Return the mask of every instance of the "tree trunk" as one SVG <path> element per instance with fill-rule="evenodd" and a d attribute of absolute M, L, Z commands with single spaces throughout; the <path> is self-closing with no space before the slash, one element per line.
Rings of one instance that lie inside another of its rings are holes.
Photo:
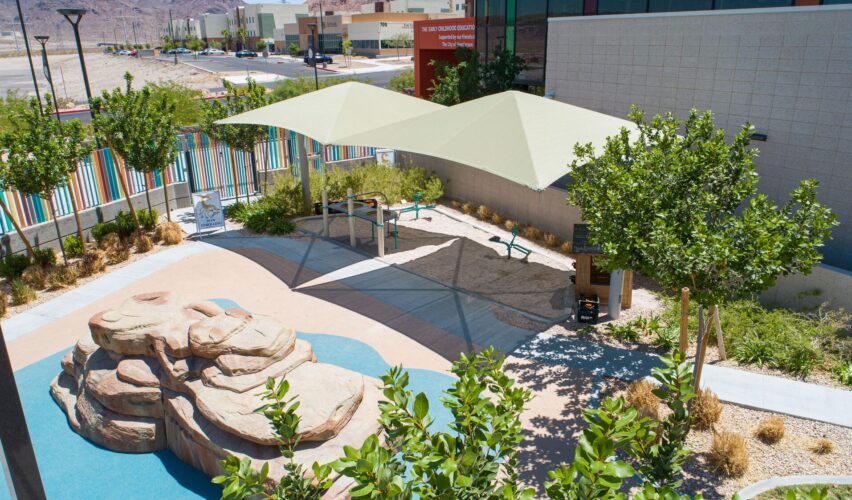
<path fill-rule="evenodd" d="M 73 186 L 73 182 L 68 181 L 68 187 L 70 195 L 72 208 L 77 228 L 77 234 L 81 244 L 82 251 L 85 255 L 86 251 L 86 247 L 83 230 L 76 199 L 76 192 Z"/>
<path fill-rule="evenodd" d="M 246 151 L 243 151 L 244 166 L 245 178 L 245 187 L 246 203 L 249 204 L 250 202 L 250 197 L 249 180 L 251 173 L 249 170 L 251 167 L 250 163 L 253 163 L 253 153 L 249 153 L 249 162 L 246 162 Z"/>
<path fill-rule="evenodd" d="M 129 211 L 134 222 L 135 228 L 138 232 L 140 226 L 138 220 L 135 209 L 134 209 L 125 176 L 122 172 L 123 169 L 126 174 L 126 167 L 122 158 L 114 150 L 114 149 L 109 141 L 107 144 L 113 157 L 116 169 L 117 176 L 122 190 L 123 190 L 129 210 Z M 123 166 L 120 169 L 118 165 L 120 159 Z"/>
<path fill-rule="evenodd" d="M 228 144 L 229 153 L 229 157 L 231 161 L 232 173 L 233 177 L 234 195 L 236 201 L 239 201 L 239 193 L 238 184 L 239 186 L 238 177 L 238 173 L 236 165 L 236 159 L 233 147 Z"/>
<path fill-rule="evenodd" d="M 717 344 L 721 360 L 727 360 L 727 355 L 726 350 L 724 342 L 723 333 L 721 326 L 720 309 L 718 305 L 715 306 L 716 313 L 715 330 L 717 340 Z"/>
<path fill-rule="evenodd" d="M 21 239 L 25 246 L 30 257 L 34 257 L 34 250 L 31 244 L 24 234 L 23 231 L 17 222 L 15 218 L 8 208 L 5 202 L 0 197 L 0 206 L 2 206 L 2 209 L 11 222 L 15 230 Z"/>
<path fill-rule="evenodd" d="M 145 191 L 146 201 L 149 213 L 149 214 L 152 213 L 152 208 L 150 200 L 148 183 L 147 174 L 145 176 Z"/>
<path fill-rule="evenodd" d="M 266 147 L 263 154 L 265 159 L 265 166 L 263 182 L 263 187 L 262 191 L 264 196 L 267 194 L 268 188 L 268 176 L 270 167 L 268 146 Z"/>
<path fill-rule="evenodd" d="M 65 251 L 61 233 L 58 221 L 56 214 L 55 206 L 52 195 L 49 192 L 46 196 L 48 200 L 51 213 L 55 227 L 58 242 L 60 247 L 61 253 L 63 259 L 63 263 L 67 266 L 67 259 Z"/>
<path fill-rule="evenodd" d="M 171 223 L 170 208 L 169 196 L 168 187 L 168 182 L 166 174 L 166 170 L 165 168 L 161 171 L 161 175 L 163 180 L 163 186 L 166 209 L 167 219 Z M 156 221 L 154 221 L 154 222 L 156 226 Z"/>

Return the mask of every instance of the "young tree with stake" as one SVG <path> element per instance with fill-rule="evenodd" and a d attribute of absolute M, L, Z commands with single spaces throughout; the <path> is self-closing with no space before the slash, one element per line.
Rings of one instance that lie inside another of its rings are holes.
<path fill-rule="evenodd" d="M 699 319 L 703 310 L 710 308 L 710 318 L 706 330 L 699 320 L 699 351 L 696 367 L 696 384 L 699 378 L 710 327 L 718 320 L 718 305 L 728 300 L 753 296 L 774 285 L 778 276 L 797 272 L 806 273 L 821 260 L 820 248 L 837 222 L 830 210 L 816 200 L 816 180 L 804 180 L 791 194 L 789 202 L 779 207 L 757 191 L 758 176 L 753 162 L 759 151 L 748 147 L 753 129 L 748 123 L 728 143 L 724 130 L 715 128 L 712 113 L 693 110 L 684 122 L 668 114 L 647 121 L 643 112 L 634 107 L 629 115 L 637 129 L 631 133 L 624 127 L 619 134 L 609 137 L 602 153 L 598 156 L 591 144 L 575 146 L 576 160 L 570 165 L 573 182 L 569 187 L 569 202 L 581 207 L 583 218 L 589 223 L 591 240 L 603 247 L 606 269 L 635 269 L 671 290 L 687 287 L 699 305 Z"/>

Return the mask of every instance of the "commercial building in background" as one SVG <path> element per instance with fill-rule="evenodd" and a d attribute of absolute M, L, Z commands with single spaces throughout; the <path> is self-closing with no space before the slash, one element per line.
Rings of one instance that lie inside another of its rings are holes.
<path fill-rule="evenodd" d="M 852 7 L 849 0 L 475 0 L 476 50 L 486 59 L 504 48 L 524 58 L 529 66 L 516 83 L 532 87 L 555 99 L 623 118 L 634 103 L 650 114 L 670 112 L 684 118 L 692 107 L 714 111 L 716 124 L 733 134 L 747 121 L 756 127 L 754 146 L 761 151 L 756 163 L 761 177 L 759 189 L 780 204 L 786 203 L 788 194 L 803 179 L 814 178 L 820 182 L 819 199 L 833 209 L 840 222 L 824 249 L 825 263 L 852 271 L 852 95 Z M 428 61 L 415 62 L 420 72 Z"/>
<path fill-rule="evenodd" d="M 458 47 L 473 49 L 476 41 L 475 24 L 475 19 L 470 17 L 465 18 L 445 19 L 418 21 L 414 23 L 415 92 L 416 96 L 428 98 L 431 93 L 429 89 L 436 73 L 436 66 L 429 63 L 432 61 L 441 61 L 453 64 L 457 63 L 456 51 Z"/>
<path fill-rule="evenodd" d="M 170 21 L 168 21 L 162 26 L 161 36 L 171 38 L 179 42 L 195 38 L 202 38 L 202 33 L 200 20 L 192 18 L 187 18 L 179 19 L 175 18 Z"/>
<path fill-rule="evenodd" d="M 243 28 L 246 34 L 246 44 L 248 48 L 254 48 L 260 40 L 272 42 L 274 38 L 276 29 L 283 29 L 286 24 L 295 23 L 297 19 L 309 16 L 309 6 L 305 4 L 259 3 L 255 4 L 247 4 L 230 9 L 227 14 L 227 26 L 238 46 L 242 43 L 238 36 L 238 29 Z"/>
<path fill-rule="evenodd" d="M 225 38 L 222 33 L 222 32 L 228 28 L 227 14 L 221 13 L 204 13 L 199 17 L 201 37 L 206 43 L 215 42 L 224 42 Z"/>

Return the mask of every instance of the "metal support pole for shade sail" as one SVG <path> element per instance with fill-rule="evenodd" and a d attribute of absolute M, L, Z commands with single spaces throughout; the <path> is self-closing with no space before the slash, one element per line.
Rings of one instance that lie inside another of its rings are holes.
<path fill-rule="evenodd" d="M 299 162 L 299 172 L 301 184 L 303 192 L 303 198 L 305 211 L 309 211 L 311 207 L 310 172 L 305 142 L 307 138 L 300 134 L 296 134 Z"/>
<path fill-rule="evenodd" d="M 38 500 L 46 498 L 24 414 L 2 329 L 0 326 L 0 402 L 0 446 L 2 450 L 0 461 L 12 499 L 33 499 Z"/>

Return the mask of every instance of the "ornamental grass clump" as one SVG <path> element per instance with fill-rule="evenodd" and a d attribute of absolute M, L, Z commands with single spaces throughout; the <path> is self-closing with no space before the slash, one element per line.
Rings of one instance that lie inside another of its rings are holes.
<path fill-rule="evenodd" d="M 153 242 L 150 236 L 146 234 L 142 233 L 137 233 L 135 237 L 133 242 L 136 253 L 145 253 L 151 251 L 153 248 Z"/>
<path fill-rule="evenodd" d="M 719 401 L 717 396 L 708 388 L 697 390 L 696 397 L 692 400 L 691 412 L 693 424 L 696 429 L 703 430 L 709 429 L 719 422 L 723 407 Z"/>
<path fill-rule="evenodd" d="M 760 421 L 755 431 L 756 437 L 766 444 L 774 444 L 781 440 L 785 434 L 785 423 L 783 417 L 779 416 L 773 416 Z"/>
<path fill-rule="evenodd" d="M 47 281 L 48 289 L 53 290 L 61 289 L 75 285 L 78 278 L 78 268 L 71 266 L 57 266 L 52 268 L 47 277 Z"/>
<path fill-rule="evenodd" d="M 810 447 L 810 451 L 815 454 L 822 455 L 831 454 L 834 450 L 835 446 L 833 442 L 826 438 L 819 438 L 812 443 Z"/>
<path fill-rule="evenodd" d="M 4 318 L 7 312 L 9 299 L 7 294 L 3 292 L 0 292 L 0 318 Z"/>
<path fill-rule="evenodd" d="M 79 275 L 82 277 L 88 277 L 103 272 L 106 267 L 106 255 L 104 251 L 99 249 L 95 249 L 84 254 L 79 263 Z"/>
<path fill-rule="evenodd" d="M 543 232 L 539 228 L 532 226 L 526 226 L 523 230 L 524 237 L 530 240 L 541 240 L 543 237 Z"/>
<path fill-rule="evenodd" d="M 641 416 L 647 417 L 657 420 L 659 417 L 659 412 L 660 398 L 653 393 L 654 385 L 645 379 L 640 379 L 629 384 L 626 391 L 626 401 L 635 408 Z"/>
<path fill-rule="evenodd" d="M 471 215 L 476 211 L 478 207 L 471 203 L 467 202 L 462 205 L 462 210 L 465 214 L 470 215 Z"/>
<path fill-rule="evenodd" d="M 183 234 L 178 224 L 174 222 L 165 222 L 158 225 L 155 230 L 154 237 L 155 241 L 159 241 L 166 245 L 172 245 L 179 244 L 183 238 Z"/>
<path fill-rule="evenodd" d="M 477 216 L 482 220 L 488 220 L 491 218 L 492 214 L 491 210 L 485 205 L 480 205 L 477 209 Z"/>
<path fill-rule="evenodd" d="M 741 477 L 747 471 L 749 463 L 748 451 L 744 439 L 740 434 L 724 431 L 720 433 L 714 434 L 708 458 L 716 471 L 725 476 L 730 477 Z"/>
<path fill-rule="evenodd" d="M 491 220 L 492 223 L 499 226 L 499 225 L 503 225 L 505 222 L 505 218 L 501 215 L 497 213 L 492 213 Z"/>
<path fill-rule="evenodd" d="M 130 250 L 130 246 L 122 241 L 120 244 L 112 248 L 106 255 L 108 263 L 112 265 L 127 261 L 130 257 L 131 253 Z"/>
<path fill-rule="evenodd" d="M 463 206 L 463 204 L 461 201 L 457 200 L 452 200 L 451 202 L 452 206 L 456 209 L 461 210 Z"/>
<path fill-rule="evenodd" d="M 559 238 L 555 235 L 551 233 L 547 233 L 543 236 L 543 240 L 546 246 L 550 248 L 556 248 L 560 246 L 561 242 Z"/>
<path fill-rule="evenodd" d="M 518 222 L 510 219 L 507 219 L 504 224 L 504 226 L 506 230 L 511 232 L 516 226 L 519 227 L 519 226 Z"/>
<path fill-rule="evenodd" d="M 37 295 L 35 291 L 27 284 L 19 279 L 17 279 L 11 282 L 11 289 L 12 305 L 20 305 L 28 303 L 36 299 Z"/>
<path fill-rule="evenodd" d="M 22 281 L 34 289 L 39 290 L 46 288 L 47 284 L 47 272 L 44 267 L 37 265 L 32 265 L 25 269 L 20 278 Z"/>
<path fill-rule="evenodd" d="M 561 244 L 561 245 L 559 249 L 562 254 L 568 255 L 572 254 L 573 246 L 572 242 L 570 241 L 566 241 Z"/>

